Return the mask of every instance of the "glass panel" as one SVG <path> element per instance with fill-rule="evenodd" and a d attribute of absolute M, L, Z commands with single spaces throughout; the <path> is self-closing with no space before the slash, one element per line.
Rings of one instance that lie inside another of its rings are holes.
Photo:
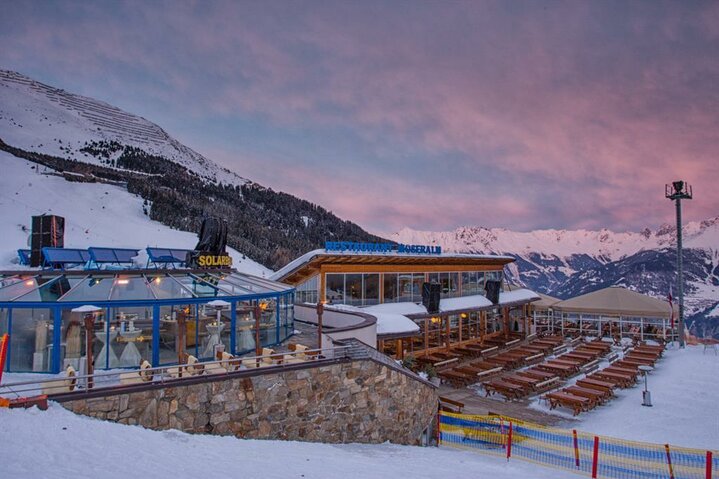
<path fill-rule="evenodd" d="M 345 300 L 345 304 L 361 306 L 362 304 L 362 274 L 345 274 L 345 294 L 346 292 Z"/>
<path fill-rule="evenodd" d="M 268 288 L 261 284 L 251 281 L 246 277 L 234 274 L 221 278 L 221 280 L 217 285 L 233 295 L 256 294 L 271 292 Z"/>
<path fill-rule="evenodd" d="M 106 326 L 105 320 L 96 321 L 96 334 L 101 344 L 102 349 L 96 357 L 95 369 L 126 367 L 138 367 L 144 359 L 152 362 L 153 309 L 151 305 L 150 306 L 109 308 L 109 321 Z M 98 335 L 97 331 L 101 331 L 106 333 L 105 337 Z M 104 347 L 107 339 L 109 347 Z"/>
<path fill-rule="evenodd" d="M 345 290 L 344 281 L 344 274 L 326 274 L 326 301 L 331 304 L 334 303 L 344 303 Z"/>
<path fill-rule="evenodd" d="M 196 297 L 208 297 L 225 296 L 226 293 L 217 289 L 213 284 L 209 284 L 213 281 L 208 275 L 209 282 L 205 280 L 205 277 L 200 278 L 193 275 L 173 275 L 174 280 L 175 279 L 192 292 Z"/>
<path fill-rule="evenodd" d="M 37 282 L 41 286 L 20 297 L 15 299 L 15 301 L 31 301 L 35 302 L 39 301 L 48 302 L 52 302 L 56 301 L 84 278 L 82 277 L 75 277 L 59 276 L 48 281 L 48 279 L 38 278 Z"/>
<path fill-rule="evenodd" d="M 379 303 L 379 274 L 363 274 L 363 305 L 374 305 Z"/>
<path fill-rule="evenodd" d="M 16 372 L 30 371 L 37 372 L 50 372 L 51 368 L 52 346 L 52 312 L 48 309 L 36 309 L 14 308 L 12 312 L 12 331 L 10 331 L 10 359 L 9 370 Z"/>
<path fill-rule="evenodd" d="M 123 276 L 115 278 L 110 298 L 112 300 L 150 300 L 155 299 L 155 297 L 148 286 L 146 279 L 143 277 L 121 277 Z"/>
<path fill-rule="evenodd" d="M 42 285 L 45 281 L 39 277 L 24 277 L 22 280 L 0 289 L 0 301 L 9 301 L 19 296 L 26 294 Z"/>
<path fill-rule="evenodd" d="M 159 365 L 174 364 L 179 362 L 180 353 L 186 353 L 197 357 L 197 341 L 198 337 L 197 324 L 197 309 L 196 305 L 173 305 L 169 306 L 161 306 L 160 311 L 159 352 Z"/>
<path fill-rule="evenodd" d="M 478 294 L 485 296 L 486 296 L 485 283 L 485 273 L 483 272 L 477 272 L 477 280 Z"/>
<path fill-rule="evenodd" d="M 281 297 L 281 305 L 282 303 L 280 318 L 281 333 L 280 340 L 283 341 L 294 334 L 294 306 L 291 294 L 286 294 Z"/>
<path fill-rule="evenodd" d="M 391 273 L 385 273 L 383 276 L 384 298 L 384 302 L 396 302 L 399 296 L 398 291 L 398 275 Z"/>
<path fill-rule="evenodd" d="M 406 273 L 408 274 L 399 274 L 399 294 L 398 298 L 399 302 L 412 302 L 412 274 Z"/>
<path fill-rule="evenodd" d="M 444 298 L 451 297 L 451 287 L 449 273 L 439 273 L 439 282 L 441 286 L 441 297 Z"/>
<path fill-rule="evenodd" d="M 183 287 L 171 277 L 166 275 L 160 275 L 156 276 L 148 277 L 149 285 L 155 295 L 159 299 L 186 298 L 190 298 L 194 297 L 190 291 Z"/>
<path fill-rule="evenodd" d="M 425 281 L 425 277 L 424 273 L 416 273 L 412 275 L 413 280 L 412 287 L 412 302 L 422 302 L 422 285 Z"/>
<path fill-rule="evenodd" d="M 84 321 L 85 313 L 73 312 L 69 309 L 63 309 L 61 314 L 62 320 L 62 331 L 61 336 L 64 349 L 61 353 L 62 369 L 70 365 L 81 374 L 83 369 L 81 359 L 86 357 L 86 341 Z M 92 353 L 95 360 L 94 365 L 95 369 L 103 369 L 107 367 L 107 361 L 112 345 L 112 341 L 117 337 L 117 332 L 114 328 L 110 334 L 110 325 L 105 322 L 105 309 L 94 314 L 94 324 L 92 342 Z M 114 278 L 106 278 L 109 284 Z M 106 347 L 110 342 L 110 348 Z"/>
<path fill-rule="evenodd" d="M 236 311 L 236 353 L 241 354 L 255 351 L 255 330 L 254 305 L 249 301 L 237 302 Z"/>
<path fill-rule="evenodd" d="M 200 306 L 198 328 L 198 353 L 197 357 L 201 359 L 214 359 L 217 350 L 216 346 L 222 344 L 226 352 L 230 352 L 230 346 L 231 312 L 229 306 L 225 308 L 220 309 L 218 314 L 218 309 L 205 304 Z"/>
<path fill-rule="evenodd" d="M 430 273 L 428 274 L 429 282 L 432 283 L 440 283 L 440 273 Z"/>
<path fill-rule="evenodd" d="M 90 303 L 93 301 L 103 301 L 108 300 L 109 296 L 115 280 L 114 276 L 106 277 L 94 277 L 90 276 L 82 279 L 74 288 L 59 299 L 59 301 L 74 301 Z"/>
<path fill-rule="evenodd" d="M 277 319 L 276 315 L 277 307 L 277 301 L 274 299 L 264 299 L 259 301 L 260 311 L 261 311 L 260 320 L 260 343 L 263 347 L 272 345 L 277 343 Z"/>

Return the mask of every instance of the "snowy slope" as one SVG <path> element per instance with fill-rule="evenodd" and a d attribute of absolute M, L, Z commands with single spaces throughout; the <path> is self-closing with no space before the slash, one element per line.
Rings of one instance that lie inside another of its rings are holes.
<path fill-rule="evenodd" d="M 69 182 L 60 177 L 38 173 L 44 168 L 0 151 L 0 163 L 3 173 L 0 177 L 0 217 L 2 224 L 0 239 L 0 269 L 14 269 L 18 267 L 16 249 L 27 247 L 32 215 L 47 213 L 63 216 L 66 220 L 65 247 L 111 246 L 143 249 L 147 246 L 172 247 L 191 250 L 197 243 L 197 236 L 192 233 L 175 230 L 149 219 L 143 212 L 143 200 L 120 187 L 98 183 L 85 183 Z M 236 268 L 241 271 L 260 276 L 268 276 L 272 271 L 228 248 Z"/>
<path fill-rule="evenodd" d="M 247 180 L 223 168 L 172 138 L 159 126 L 143 118 L 123 111 L 104 102 L 70 93 L 41 83 L 13 71 L 0 70 L 0 139 L 17 148 L 90 163 L 99 163 L 98 159 L 79 151 L 87 142 L 116 141 L 122 145 L 140 148 L 150 154 L 161 156 L 180 164 L 209 180 L 236 185 L 245 184 Z"/>

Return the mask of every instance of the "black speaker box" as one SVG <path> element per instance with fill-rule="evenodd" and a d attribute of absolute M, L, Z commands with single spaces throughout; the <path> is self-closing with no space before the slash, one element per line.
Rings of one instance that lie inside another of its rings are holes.
<path fill-rule="evenodd" d="M 486 296 L 494 305 L 498 304 L 499 300 L 499 296 L 501 285 L 501 281 L 493 280 L 488 280 L 485 286 Z"/>
<path fill-rule="evenodd" d="M 422 286 L 422 303 L 428 311 L 428 313 L 433 314 L 439 312 L 441 288 L 441 285 L 438 283 L 433 283 L 425 282 Z"/>
<path fill-rule="evenodd" d="M 43 247 L 64 247 L 64 224 L 65 220 L 63 217 L 52 215 L 32 216 L 31 247 L 31 251 L 30 266 L 37 267 L 43 265 L 42 250 Z"/>

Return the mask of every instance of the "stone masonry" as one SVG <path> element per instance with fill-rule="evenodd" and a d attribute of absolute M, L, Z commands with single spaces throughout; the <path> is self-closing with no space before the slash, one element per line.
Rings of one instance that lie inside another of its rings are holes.
<path fill-rule="evenodd" d="M 400 444 L 418 444 L 425 428 L 432 428 L 437 409 L 437 389 L 407 374 L 372 360 L 366 359 L 271 373 L 239 378 L 153 389 L 98 398 L 64 401 L 63 406 L 76 413 L 126 424 L 139 425 L 155 430 L 176 429 L 186 432 L 236 436 L 242 438 L 295 440 L 334 443 L 379 443 L 387 441 Z"/>

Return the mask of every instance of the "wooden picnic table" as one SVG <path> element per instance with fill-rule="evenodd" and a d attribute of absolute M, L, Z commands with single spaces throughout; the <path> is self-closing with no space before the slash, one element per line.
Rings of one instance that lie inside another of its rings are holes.
<path fill-rule="evenodd" d="M 589 389 L 594 389 L 607 392 L 611 395 L 613 395 L 614 383 L 607 382 L 596 379 L 588 378 L 578 380 L 576 384 L 582 387 Z"/>
<path fill-rule="evenodd" d="M 522 371 L 517 372 L 517 374 L 535 378 L 543 380 L 547 380 L 558 377 L 556 373 L 539 370 L 533 368 L 533 369 Z"/>
<path fill-rule="evenodd" d="M 638 370 L 635 368 L 624 368 L 613 365 L 604 369 L 603 371 L 626 375 L 632 377 L 636 377 L 638 374 Z"/>
<path fill-rule="evenodd" d="M 473 377 L 467 374 L 452 370 L 447 370 L 436 373 L 439 377 L 456 387 L 464 387 L 472 381 Z"/>
<path fill-rule="evenodd" d="M 520 385 L 504 381 L 498 379 L 496 380 L 488 381 L 483 383 L 487 397 L 496 392 L 504 396 L 507 400 L 518 399 L 526 395 L 529 389 Z"/>
<path fill-rule="evenodd" d="M 541 383 L 543 381 L 537 378 L 533 378 L 516 374 L 509 374 L 503 375 L 500 379 L 504 381 L 521 385 L 525 386 L 533 390 L 536 389 L 537 384 Z"/>
<path fill-rule="evenodd" d="M 556 392 L 545 395 L 545 398 L 549 400 L 550 404 L 550 409 L 554 409 L 559 406 L 568 407 L 572 409 L 575 416 L 579 414 L 580 412 L 588 410 L 591 403 L 591 401 L 587 398 L 563 392 Z"/>
<path fill-rule="evenodd" d="M 591 400 L 596 403 L 595 406 L 599 404 L 607 401 L 611 396 L 609 396 L 604 392 L 598 390 L 585 388 L 576 385 L 563 389 L 563 391 L 578 396 L 585 397 Z"/>
<path fill-rule="evenodd" d="M 575 365 L 570 365 L 558 363 L 551 361 L 537 365 L 536 367 L 543 370 L 555 373 L 559 376 L 563 378 L 569 377 L 578 372 L 579 368 Z"/>
<path fill-rule="evenodd" d="M 620 374 L 612 372 L 608 372 L 604 370 L 600 370 L 592 374 L 592 377 L 595 377 L 604 380 L 612 381 L 622 388 L 627 388 L 632 386 L 635 382 L 636 378 L 632 376 L 628 376 L 624 374 Z"/>

